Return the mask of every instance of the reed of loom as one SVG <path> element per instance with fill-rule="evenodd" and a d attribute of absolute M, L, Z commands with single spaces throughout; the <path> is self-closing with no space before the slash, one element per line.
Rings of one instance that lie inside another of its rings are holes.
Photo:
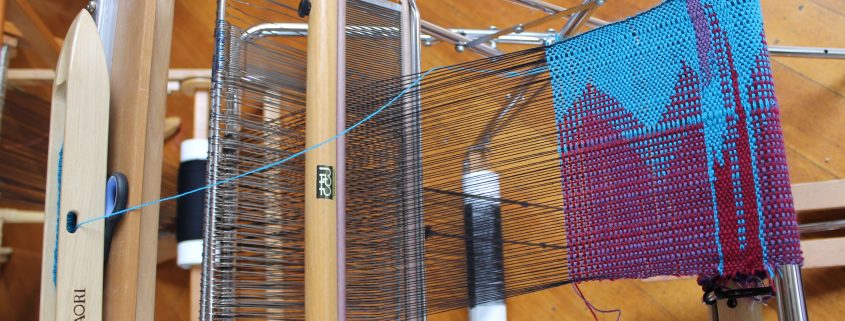
<path fill-rule="evenodd" d="M 344 161 L 337 161 L 332 172 L 300 168 L 300 163 L 293 161 L 260 174 L 261 178 L 233 189 L 232 186 L 213 187 L 209 195 L 210 216 L 206 231 L 206 270 L 203 276 L 203 317 L 215 318 L 217 315 L 249 315 L 267 318 L 300 319 L 310 312 L 303 312 L 303 274 L 313 274 L 299 272 L 302 244 L 300 198 L 312 197 L 308 204 L 320 204 L 322 202 L 366 201 L 366 191 L 356 187 L 352 196 L 344 196 Z M 252 150 L 260 150 L 262 163 L 275 161 L 309 146 L 303 140 L 302 121 L 325 121 L 326 117 L 304 117 L 308 93 L 302 89 L 330 90 L 307 84 L 305 79 L 322 79 L 305 73 L 316 69 L 297 65 L 303 61 L 315 61 L 306 55 L 315 55 L 304 41 L 305 33 L 312 44 L 320 33 L 298 23 L 279 22 L 289 18 L 249 12 L 248 22 L 237 26 L 237 39 L 225 39 L 230 45 L 224 47 L 223 65 L 215 77 L 229 77 L 222 81 L 214 80 L 209 182 L 215 182 L 230 175 L 237 161 L 256 159 L 248 156 Z M 350 93 L 365 87 L 367 81 L 419 72 L 417 28 L 413 27 L 418 19 L 413 1 L 403 1 L 404 6 L 415 10 L 401 10 L 400 4 L 377 0 L 343 2 L 347 7 L 345 15 L 338 6 L 338 16 L 349 19 L 346 23 L 339 21 L 337 27 L 346 29 L 338 34 L 338 41 L 345 46 L 332 47 L 341 67 L 336 69 L 338 89 L 333 99 L 337 99 L 336 134 L 349 126 L 349 122 L 368 112 L 359 108 L 344 117 L 345 110 L 342 106 Z M 334 313 L 340 319 L 351 310 L 364 315 L 383 313 L 362 301 L 376 285 L 352 284 L 360 290 L 346 288 L 344 268 L 349 264 L 362 264 L 360 244 L 352 254 L 356 258 L 344 259 L 345 238 L 337 237 L 337 246 L 328 245 L 338 265 L 322 270 L 337 273 L 336 309 L 310 303 L 310 309 L 323 309 L 317 313 Z M 220 265 L 249 254 L 248 260 L 261 256 L 262 261 L 285 262 L 289 267 L 256 266 L 249 276 L 261 273 L 268 282 L 260 285 L 262 298 L 242 296 L 239 291 L 248 291 L 258 285 L 241 282 L 239 271 L 229 271 L 230 265 Z M 269 250 L 256 254 L 251 249 L 229 246 L 237 229 L 260 229 L 262 236 L 255 239 Z M 401 305 L 419 312 L 408 312 L 422 317 L 424 306 L 420 280 L 408 276 L 414 294 L 400 295 Z M 351 221 L 367 219 L 359 213 L 343 219 L 346 209 L 358 206 L 336 205 L 338 235 L 357 237 L 359 242 L 367 238 L 342 232 Z M 363 154 L 345 155 L 344 137 L 333 134 L 313 144 L 336 138 L 338 160 L 353 160 L 354 165 Z M 421 238 L 421 216 L 409 214 L 402 228 Z M 308 189 L 302 188 L 302 180 L 288 178 L 323 174 L 323 184 L 332 181 L 331 195 L 327 185 L 320 186 L 318 181 Z M 265 79 L 275 85 L 266 89 L 264 86 L 248 87 L 231 76 Z M 400 189 L 403 193 L 422 193 L 420 180 L 408 179 Z M 402 117 L 415 118 L 414 95 L 402 98 L 407 109 Z M 414 214 L 420 207 L 418 198 L 409 199 L 404 207 Z M 408 163 L 420 158 L 411 156 L 420 143 L 407 143 Z M 236 6 L 240 4 L 221 2 L 221 21 L 227 20 L 226 6 Z M 419 240 L 406 237 L 409 251 L 418 249 Z M 237 223 L 237 215 L 249 215 L 254 224 Z M 312 24 L 319 15 L 313 2 L 309 19 Z M 403 130 L 409 135 L 419 129 L 409 124 Z M 316 198 L 319 188 L 333 197 Z M 326 234 L 305 232 L 315 238 L 325 238 Z M 323 295 L 318 299 L 333 300 L 325 297 L 326 290 L 310 292 Z M 224 300 L 235 303 L 223 308 L 218 303 Z M 342 81 L 347 74 L 356 77 L 354 81 Z M 236 16 L 244 12 L 234 8 L 229 14 Z M 245 119 L 260 116 L 261 123 Z M 260 220 L 253 216 L 257 209 L 261 214 Z M 419 272 L 420 265 L 408 269 Z M 224 232 L 235 226 L 235 233 Z M 271 45 L 275 51 L 262 50 Z M 256 6 L 271 5 L 260 1 Z M 358 88 L 343 89 L 350 84 Z M 325 81 L 316 81 L 325 88 Z M 352 307 L 343 307 L 351 301 Z M 237 146 L 229 149 L 220 146 Z"/>

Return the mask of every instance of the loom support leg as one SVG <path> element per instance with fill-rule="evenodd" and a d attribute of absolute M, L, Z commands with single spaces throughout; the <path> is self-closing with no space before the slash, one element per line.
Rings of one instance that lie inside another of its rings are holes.
<path fill-rule="evenodd" d="M 808 320 L 803 290 L 803 285 L 800 266 L 793 264 L 781 266 L 777 272 L 776 282 L 777 294 L 778 316 L 779 321 L 806 321 Z"/>

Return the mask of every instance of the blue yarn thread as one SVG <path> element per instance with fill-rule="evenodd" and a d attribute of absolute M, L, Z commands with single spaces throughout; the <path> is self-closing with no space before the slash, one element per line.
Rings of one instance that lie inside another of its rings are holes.
<path fill-rule="evenodd" d="M 321 146 L 336 140 L 345 135 L 362 124 L 368 121 L 394 103 L 408 92 L 412 88 L 418 86 L 422 79 L 430 73 L 440 69 L 452 67 L 445 66 L 432 68 L 418 77 L 415 81 L 403 89 L 400 93 L 378 109 L 334 136 L 319 143 L 304 149 L 285 158 L 223 180 L 216 183 L 203 186 L 186 192 L 133 206 L 128 208 L 105 215 L 93 218 L 80 222 L 76 227 L 78 229 L 87 224 L 96 221 L 119 215 L 149 206 L 176 199 L 199 192 L 249 176 L 254 174 L 282 164 L 290 160 L 298 157 Z M 58 238 L 58 227 L 57 229 L 57 240 Z M 56 267 L 54 263 L 54 272 Z"/>
<path fill-rule="evenodd" d="M 63 151 L 63 144 L 60 148 L 58 155 L 57 178 L 57 193 L 56 216 L 55 241 L 54 245 L 53 256 L 54 262 L 52 272 L 52 277 L 53 285 L 56 286 L 57 282 L 57 271 L 59 243 L 59 231 L 61 207 L 61 193 L 62 173 Z"/>

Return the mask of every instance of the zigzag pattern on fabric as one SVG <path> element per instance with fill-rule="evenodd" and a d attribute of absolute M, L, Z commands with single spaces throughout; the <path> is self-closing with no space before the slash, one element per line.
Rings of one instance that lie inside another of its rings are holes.
<path fill-rule="evenodd" d="M 779 116 L 758 2 L 753 0 L 727 1 L 672 0 L 633 18 L 546 48 L 546 53 L 554 88 L 553 92 L 559 135 L 570 271 L 574 280 L 644 278 L 660 275 L 734 276 L 768 272 L 783 264 L 799 264 L 802 260 L 789 182 Z"/>

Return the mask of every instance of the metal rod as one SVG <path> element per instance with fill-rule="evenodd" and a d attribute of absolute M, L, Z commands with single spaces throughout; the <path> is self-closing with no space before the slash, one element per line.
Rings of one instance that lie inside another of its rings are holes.
<path fill-rule="evenodd" d="M 415 295 L 404 302 L 407 312 L 408 320 L 423 321 L 426 315 L 425 270 L 421 263 L 425 260 L 424 248 L 417 245 L 424 244 L 424 222 L 422 214 L 423 208 L 423 187 L 422 172 L 418 170 L 412 170 L 403 175 L 407 178 L 403 188 L 406 196 L 404 204 L 405 235 L 412 235 L 404 240 L 407 253 L 413 259 L 404 261 L 405 269 L 409 275 L 403 275 L 405 282 L 402 286 Z M 421 70 L 420 23 L 419 11 L 415 0 L 402 0 L 402 76 L 418 74 Z M 419 92 L 414 90 L 410 95 L 404 97 L 403 115 L 405 140 L 402 148 L 406 156 L 404 168 L 421 169 L 422 149 L 420 121 L 421 110 Z"/>
<path fill-rule="evenodd" d="M 787 56 L 792 57 L 815 58 L 845 59 L 845 48 L 831 48 L 815 47 L 793 46 L 769 46 L 769 53 L 773 56 Z M 526 45 L 541 45 L 555 38 L 555 33 L 531 32 L 524 32 L 519 34 L 511 34 L 499 36 L 495 41 L 498 43 L 502 43 Z M 447 30 L 458 34 L 470 39 L 492 34 L 497 30 L 451 28 Z M 425 45 L 429 45 L 433 44 L 436 37 L 423 34 L 421 39 Z"/>
<path fill-rule="evenodd" d="M 421 29 L 431 34 L 420 34 L 420 40 L 428 46 L 440 40 L 453 44 L 465 44 L 476 38 L 494 33 L 496 30 L 462 29 L 447 29 L 426 21 L 421 21 Z M 308 30 L 308 25 L 304 23 L 265 23 L 250 28 L 240 37 L 252 39 L 267 36 L 307 36 Z M 515 44 L 540 45 L 556 37 L 554 32 L 541 33 L 537 32 L 525 32 L 521 34 L 512 34 L 500 36 L 495 40 L 498 42 Z M 392 32 L 399 32 L 395 28 L 375 26 L 359 27 L 372 30 L 374 34 L 383 35 L 385 31 Z M 502 54 L 501 52 L 485 45 L 480 45 L 481 49 L 473 49 L 486 56 Z M 355 32 L 361 34 L 360 29 Z"/>
<path fill-rule="evenodd" d="M 707 305 L 710 317 L 710 321 L 719 321 L 718 310 L 718 308 L 716 304 L 712 304 L 714 305 Z"/>
<path fill-rule="evenodd" d="M 524 23 L 512 26 L 504 29 L 498 30 L 491 34 L 474 39 L 465 45 L 466 47 L 471 48 L 481 43 L 487 42 L 496 38 L 502 35 L 506 35 L 514 32 L 519 33 L 523 32 L 526 29 L 564 16 L 573 14 L 580 11 L 589 10 L 597 5 L 594 3 L 587 3 L 564 10 L 551 15 L 547 16 Z"/>
<path fill-rule="evenodd" d="M 554 14 L 558 12 L 566 10 L 566 8 L 558 6 L 557 5 L 538 0 L 510 0 L 510 1 L 533 9 L 542 11 L 549 14 Z M 586 23 L 594 27 L 602 26 L 610 23 L 607 21 L 593 17 L 589 17 Z"/>
<path fill-rule="evenodd" d="M 810 58 L 845 59 L 845 49 L 835 48 L 769 46 L 769 53 L 773 56 L 782 56 Z M 54 69 L 30 68 L 9 68 L 6 72 L 7 83 L 30 81 L 52 81 L 55 77 Z M 543 45 L 546 40 L 555 38 L 555 33 L 526 33 L 518 35 L 507 35 L 499 37 L 496 41 L 500 43 L 531 45 Z M 193 78 L 211 78 L 211 69 L 170 69 L 168 76 L 169 81 L 180 81 Z M 450 29 L 448 30 L 471 39 L 479 34 L 486 34 L 494 32 L 490 30 L 470 29 Z M 436 40 L 434 36 L 424 34 L 419 37 L 425 45 L 432 45 Z M 293 36 L 303 36 L 307 34 L 307 27 L 305 33 L 299 32 Z M 783 48 L 789 48 L 789 53 L 785 52 Z"/>
<path fill-rule="evenodd" d="M 92 15 L 95 21 L 103 46 L 106 59 L 107 68 L 111 73 L 115 34 L 119 1 L 113 0 L 93 0 L 89 2 L 88 7 L 93 10 Z"/>
<path fill-rule="evenodd" d="M 476 46 L 468 46 L 468 43 L 472 42 L 473 40 L 463 35 L 457 33 L 424 20 L 420 20 L 420 24 L 421 30 L 430 34 L 434 37 L 456 45 L 456 50 L 462 52 L 466 47 L 480 54 L 488 57 L 501 55 L 503 53 L 496 49 L 478 42 Z"/>
<path fill-rule="evenodd" d="M 770 55 L 779 56 L 797 57 L 820 58 L 832 58 L 841 59 L 845 58 L 845 49 L 839 48 L 808 47 L 789 46 L 769 46 L 769 51 Z"/>
<path fill-rule="evenodd" d="M 808 321 L 804 297 L 800 266 L 794 264 L 782 265 L 778 270 L 776 280 L 778 311 L 778 319 L 781 321 Z"/>
<path fill-rule="evenodd" d="M 241 36 L 241 40 L 254 40 L 257 38 L 268 36 L 307 36 L 308 32 L 308 23 L 264 23 L 252 27 L 246 30 Z"/>
<path fill-rule="evenodd" d="M 438 39 L 462 47 L 459 51 L 468 48 L 485 56 L 491 56 L 502 55 L 501 51 L 479 42 L 478 39 L 487 39 L 482 42 L 494 40 L 499 43 L 527 45 L 540 45 L 548 43 L 556 37 L 555 33 L 547 32 L 524 32 L 516 34 L 511 31 L 477 29 L 445 28 L 421 19 L 421 30 L 427 33 L 420 36 L 421 41 L 427 46 L 434 44 Z M 818 58 L 845 59 L 845 49 L 838 48 L 805 47 L 789 46 L 769 46 L 770 56 L 782 56 Z M 308 25 L 304 23 L 267 23 L 252 27 L 243 34 L 242 38 L 248 38 L 270 36 L 306 36 L 308 32 Z M 373 29 L 374 33 L 384 34 L 385 27 L 366 27 Z M 480 43 L 476 46 L 471 48 L 470 43 Z M 399 31 L 391 29 L 387 31 Z"/>
<path fill-rule="evenodd" d="M 2 125 L 2 118 L 5 102 L 6 85 L 7 81 L 7 76 L 9 68 L 10 54 L 10 46 L 7 44 L 3 44 L 0 48 L 0 125 Z"/>
<path fill-rule="evenodd" d="M 492 41 L 498 43 L 502 43 L 526 45 L 542 45 L 554 41 L 557 32 L 553 29 L 548 32 L 525 32 L 518 34 L 503 35 Z M 452 32 L 466 37 L 472 39 L 495 32 L 495 30 L 467 29 L 454 29 L 446 29 Z M 424 34 L 420 36 L 424 45 L 429 46 L 437 42 L 439 39 L 430 35 Z"/>
<path fill-rule="evenodd" d="M 838 220 L 814 223 L 800 224 L 799 227 L 799 232 L 802 234 L 808 234 L 820 232 L 830 231 L 837 230 L 845 228 L 845 219 Z"/>
<path fill-rule="evenodd" d="M 217 277 L 215 269 L 212 268 L 214 259 L 216 255 L 214 246 L 216 237 L 213 232 L 217 229 L 217 211 L 215 206 L 208 206 L 206 210 L 203 233 L 203 258 L 200 288 L 200 321 L 212 321 L 214 318 L 213 314 L 216 308 L 213 298 L 216 296 L 215 290 L 210 283 Z M 212 77 L 210 114 L 218 114 L 224 100 L 223 76 L 229 66 L 225 58 L 225 44 L 221 39 L 225 31 L 226 21 L 225 23 L 226 0 L 217 0 L 217 17 L 215 35 L 216 40 L 215 47 L 215 53 L 213 62 L 214 70 Z M 222 154 L 220 126 L 216 120 L 210 123 L 209 134 L 209 156 Z M 214 156 L 208 159 L 207 179 L 211 182 L 218 182 L 219 165 L 218 161 L 219 157 Z M 211 188 L 206 193 L 206 204 L 213 204 L 217 197 L 217 189 Z"/>
<path fill-rule="evenodd" d="M 573 35 L 592 15 L 596 8 L 604 3 L 604 0 L 585 0 L 583 4 L 596 4 L 589 9 L 582 11 L 578 12 L 574 14 L 568 19 L 566 23 L 561 29 L 559 35 L 563 38 L 567 38 Z"/>
<path fill-rule="evenodd" d="M 225 20 L 226 12 L 226 0 L 218 0 L 217 3 L 217 9 L 216 16 L 218 21 L 223 21 Z"/>

